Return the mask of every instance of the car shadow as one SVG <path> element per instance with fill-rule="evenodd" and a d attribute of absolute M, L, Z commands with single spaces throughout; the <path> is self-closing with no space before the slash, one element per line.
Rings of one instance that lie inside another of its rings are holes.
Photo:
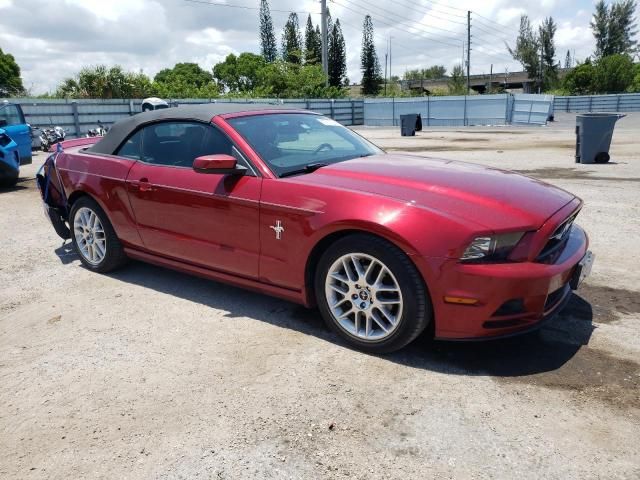
<path fill-rule="evenodd" d="M 71 242 L 66 240 L 61 246 L 54 250 L 55 254 L 57 255 L 60 260 L 62 264 L 66 265 L 73 262 L 77 260 L 79 263 L 80 258 L 75 251 Z"/>
<path fill-rule="evenodd" d="M 23 186 L 19 185 L 7 186 L 3 186 L 0 182 L 0 193 L 7 193 L 20 191 L 24 190 L 28 190 L 28 187 Z"/>
<path fill-rule="evenodd" d="M 405 349 L 391 355 L 397 362 L 418 368 L 426 368 L 444 373 L 467 375 L 485 375 L 503 377 L 516 377 L 537 374 L 557 370 L 573 358 L 583 346 L 588 344 L 594 329 L 591 305 L 579 295 L 572 293 L 569 302 L 562 312 L 538 330 L 518 336 L 502 339 L 471 342 L 448 342 L 435 340 L 424 334 Z M 579 311 L 580 315 L 573 315 Z"/>
<path fill-rule="evenodd" d="M 574 357 L 583 345 L 587 345 L 594 329 L 591 305 L 577 294 L 573 295 L 563 312 L 536 332 L 505 339 L 477 342 L 454 342 L 433 340 L 427 332 L 411 344 L 398 352 L 382 356 L 389 361 L 415 368 L 458 375 L 513 377 L 529 375 L 557 370 Z M 224 311 L 229 319 L 248 317 L 280 327 L 294 330 L 349 349 L 346 342 L 329 330 L 322 320 L 319 312 L 276 298 L 140 262 L 131 262 L 128 266 L 108 275 L 113 278 Z M 64 263 L 70 263 L 78 258 L 67 244 L 55 251 Z"/>
<path fill-rule="evenodd" d="M 13 192 L 31 189 L 35 184 L 29 183 L 36 179 L 32 177 L 19 177 L 15 185 L 8 186 L 4 185 L 0 181 L 0 193 L 4 193 Z"/>

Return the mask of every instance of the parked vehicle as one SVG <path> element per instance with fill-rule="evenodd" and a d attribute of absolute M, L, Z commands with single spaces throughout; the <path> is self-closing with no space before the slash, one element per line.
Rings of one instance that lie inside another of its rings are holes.
<path fill-rule="evenodd" d="M 15 104 L 5 101 L 0 104 L 0 128 L 4 129 L 7 135 L 17 144 L 20 161 L 24 164 L 28 164 L 32 162 L 31 143 L 31 130 L 29 124 L 26 123 L 23 111 L 19 104 Z"/>
<path fill-rule="evenodd" d="M 42 147 L 41 142 L 41 138 L 42 132 L 40 128 L 38 127 L 29 125 L 30 130 L 31 142 L 31 149 L 32 151 L 36 150 L 41 150 Z"/>
<path fill-rule="evenodd" d="M 583 202 L 571 193 L 516 173 L 454 161 L 386 153 L 353 132 L 323 115 L 271 105 L 205 104 L 137 115 L 116 123 L 105 137 L 64 142 L 65 151 L 50 159 L 39 183 L 54 182 L 63 200 L 44 198 L 48 208 L 56 209 L 57 222 L 68 222 L 72 243 L 86 269 L 105 273 L 121 266 L 130 257 L 283 297 L 309 307 L 317 305 L 327 324 L 355 347 L 372 352 L 389 352 L 405 346 L 429 326 L 435 337 L 449 339 L 493 338 L 532 330 L 561 310 L 590 269 L 594 258 L 588 250 L 588 235 L 574 222 Z"/>
<path fill-rule="evenodd" d="M 0 129 L 0 186 L 3 187 L 11 186 L 15 185 L 19 177 L 20 161 L 19 149 L 17 143 L 8 135 L 4 129 Z"/>
<path fill-rule="evenodd" d="M 87 134 L 85 135 L 88 137 L 101 137 L 105 136 L 108 130 L 98 119 L 98 127 L 88 130 Z"/>
<path fill-rule="evenodd" d="M 55 127 L 41 128 L 40 141 L 41 149 L 45 152 L 49 152 L 52 146 L 56 144 L 64 141 L 66 137 L 67 130 L 60 126 L 53 126 Z"/>
<path fill-rule="evenodd" d="M 169 104 L 165 101 L 159 98 L 155 97 L 150 97 L 143 100 L 142 105 L 142 110 L 143 112 L 169 108 Z"/>

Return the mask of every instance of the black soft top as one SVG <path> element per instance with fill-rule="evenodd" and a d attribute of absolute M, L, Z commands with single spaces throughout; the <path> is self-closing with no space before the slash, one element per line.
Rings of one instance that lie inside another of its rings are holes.
<path fill-rule="evenodd" d="M 213 117 L 224 114 L 263 110 L 298 110 L 283 104 L 268 104 L 209 103 L 205 104 L 185 105 L 179 107 L 150 111 L 134 115 L 116 122 L 105 136 L 86 150 L 92 152 L 106 154 L 113 154 L 116 150 L 134 130 L 141 126 L 161 120 L 192 120 L 204 122 L 210 122 Z"/>

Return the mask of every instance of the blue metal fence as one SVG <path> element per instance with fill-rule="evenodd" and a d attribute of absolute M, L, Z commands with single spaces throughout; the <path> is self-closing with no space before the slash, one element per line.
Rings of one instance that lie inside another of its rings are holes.
<path fill-rule="evenodd" d="M 400 124 L 400 115 L 407 113 L 420 113 L 425 126 L 446 126 L 523 124 L 544 125 L 552 112 L 629 112 L 640 111 L 640 93 L 612 95 L 556 97 L 546 95 L 518 94 L 399 98 L 343 99 L 330 100 L 326 99 L 190 99 L 168 100 L 176 104 L 187 104 L 217 102 L 222 103 L 283 103 L 295 108 L 309 109 L 330 117 L 345 125 L 396 126 Z M 81 136 L 100 122 L 108 126 L 121 118 L 141 112 L 141 99 L 81 100 L 40 99 L 20 98 L 8 100 L 21 104 L 28 122 L 35 126 L 62 125 L 70 130 L 70 137 Z"/>
<path fill-rule="evenodd" d="M 27 122 L 34 126 L 41 127 L 52 125 L 58 125 L 69 129 L 69 138 L 85 135 L 89 129 L 97 127 L 98 122 L 108 126 L 123 118 L 141 112 L 141 99 L 76 100 L 15 98 L 8 100 L 14 103 L 18 103 L 22 106 Z M 345 125 L 362 125 L 364 121 L 364 103 L 362 99 L 226 99 L 183 99 L 175 100 L 169 99 L 168 102 L 173 105 L 209 103 L 257 103 L 272 104 L 276 103 L 289 105 L 293 108 L 299 108 L 311 110 L 327 116 Z"/>
<path fill-rule="evenodd" d="M 423 126 L 503 125 L 512 123 L 523 124 L 545 125 L 553 102 L 553 96 L 520 94 L 515 95 L 503 94 L 501 95 L 487 95 L 399 98 L 378 98 L 366 99 L 364 105 L 364 124 L 375 126 L 396 126 L 400 124 L 400 115 L 407 113 L 421 113 Z"/>
<path fill-rule="evenodd" d="M 545 125 L 553 109 L 554 96 L 549 95 L 521 94 L 515 95 L 510 117 L 507 119 L 507 123 L 515 124 L 536 125 Z"/>
<path fill-rule="evenodd" d="M 556 96 L 554 102 L 554 111 L 559 112 L 631 112 L 640 111 L 640 93 L 633 93 L 629 94 L 596 95 L 582 96 Z"/>

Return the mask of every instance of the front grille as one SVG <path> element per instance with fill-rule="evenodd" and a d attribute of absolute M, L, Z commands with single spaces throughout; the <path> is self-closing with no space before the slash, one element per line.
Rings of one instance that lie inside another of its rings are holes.
<path fill-rule="evenodd" d="M 492 329 L 514 327 L 524 325 L 530 322 L 530 320 L 521 318 L 514 318 L 516 319 L 498 320 L 493 320 L 485 321 L 482 326 L 487 329 Z"/>
<path fill-rule="evenodd" d="M 561 253 L 569 237 L 575 219 L 579 212 L 575 212 L 558 226 L 551 235 L 549 239 L 536 259 L 537 262 L 542 263 L 554 263 Z"/>

